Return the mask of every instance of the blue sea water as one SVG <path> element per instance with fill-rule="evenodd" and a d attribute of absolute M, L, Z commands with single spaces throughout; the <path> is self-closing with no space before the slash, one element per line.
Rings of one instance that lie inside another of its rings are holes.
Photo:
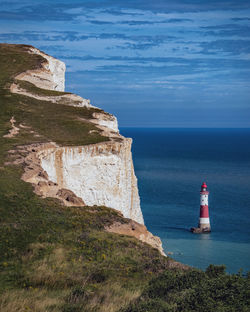
<path fill-rule="evenodd" d="M 121 134 L 134 139 L 132 148 L 135 171 L 138 179 L 139 191 L 141 199 L 141 205 L 146 225 L 150 231 L 162 239 L 164 249 L 166 253 L 171 253 L 171 257 L 185 264 L 204 269 L 210 264 L 225 264 L 229 273 L 236 273 L 242 268 L 244 272 L 250 270 L 250 129 L 149 129 L 121 128 Z M 198 224 L 200 187 L 203 180 L 207 183 L 209 191 L 209 209 L 212 232 L 208 234 L 193 234 L 188 230 Z"/>

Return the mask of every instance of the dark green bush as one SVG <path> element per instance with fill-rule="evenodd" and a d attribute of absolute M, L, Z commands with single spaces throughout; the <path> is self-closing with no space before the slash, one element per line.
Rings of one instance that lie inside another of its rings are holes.
<path fill-rule="evenodd" d="M 165 272 L 151 281 L 141 296 L 121 312 L 138 312 L 145 311 L 149 312 L 162 311 L 203 312 L 226 312 L 233 311 L 237 312 L 243 311 L 245 312 L 250 311 L 250 283 L 249 274 L 245 277 L 240 274 L 230 275 L 225 273 L 225 266 L 218 266 L 210 265 L 205 272 L 199 270 L 191 269 L 185 272 L 174 270 Z"/>
<path fill-rule="evenodd" d="M 225 265 L 216 266 L 211 264 L 207 267 L 206 272 L 206 274 L 210 277 L 217 277 L 221 275 L 224 275 L 225 273 L 226 268 Z"/>

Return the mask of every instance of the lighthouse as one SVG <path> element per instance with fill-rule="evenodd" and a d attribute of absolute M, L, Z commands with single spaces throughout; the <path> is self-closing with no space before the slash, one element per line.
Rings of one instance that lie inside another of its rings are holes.
<path fill-rule="evenodd" d="M 191 228 L 191 231 L 195 233 L 207 233 L 211 232 L 210 222 L 208 204 L 208 199 L 209 191 L 207 190 L 207 186 L 205 182 L 203 182 L 202 186 L 201 184 L 200 199 L 200 216 L 199 221 L 198 228 Z"/>

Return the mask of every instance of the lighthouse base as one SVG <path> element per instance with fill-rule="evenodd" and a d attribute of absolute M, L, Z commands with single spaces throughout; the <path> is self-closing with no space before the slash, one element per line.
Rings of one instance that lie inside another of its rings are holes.
<path fill-rule="evenodd" d="M 206 227 L 202 226 L 204 227 L 193 227 L 189 230 L 193 233 L 198 234 L 206 234 L 211 232 L 211 230 L 210 226 Z"/>

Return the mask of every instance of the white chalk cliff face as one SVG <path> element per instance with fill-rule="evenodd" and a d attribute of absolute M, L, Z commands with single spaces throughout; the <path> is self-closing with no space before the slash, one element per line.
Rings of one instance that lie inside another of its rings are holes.
<path fill-rule="evenodd" d="M 20 74 L 15 77 L 16 81 L 21 80 L 29 82 L 40 88 L 50 90 L 64 92 L 65 86 L 65 71 L 66 67 L 63 62 L 53 57 L 46 54 L 35 48 L 30 48 L 29 53 L 32 54 L 36 54 L 41 56 L 44 58 L 44 62 L 41 64 L 41 68 L 33 70 L 28 70 Z M 20 94 L 38 99 L 38 100 L 49 101 L 54 103 L 68 105 L 78 107 L 94 107 L 90 104 L 90 100 L 81 97 L 75 94 L 69 93 L 62 94 L 60 95 L 48 96 L 36 94 L 33 94 L 24 89 L 19 86 L 18 82 L 16 83 L 12 83 L 10 90 L 11 92 Z"/>
<path fill-rule="evenodd" d="M 83 200 L 86 205 L 102 205 L 113 208 L 120 211 L 126 217 L 143 224 L 143 218 L 141 210 L 136 178 L 134 172 L 131 150 L 131 139 L 124 138 L 122 142 L 110 142 L 78 147 L 62 147 L 48 149 L 40 152 L 39 156 L 42 168 L 47 172 L 50 180 L 58 184 L 59 188 L 64 188 L 72 191 Z"/>
<path fill-rule="evenodd" d="M 14 77 L 19 80 L 24 80 L 32 83 L 36 85 L 37 87 L 50 90 L 61 91 L 63 92 L 65 87 L 65 71 L 66 67 L 64 63 L 57 59 L 46 54 L 35 48 L 31 48 L 28 53 L 41 55 L 48 62 L 44 62 L 41 69 L 33 70 L 29 70 Z"/>
<path fill-rule="evenodd" d="M 68 147 L 57 147 L 45 148 L 39 151 L 38 156 L 42 167 L 46 172 L 50 181 L 57 183 L 59 188 L 70 190 L 80 197 L 86 205 L 103 205 L 118 210 L 126 217 L 143 224 L 143 218 L 140 206 L 140 200 L 138 192 L 137 181 L 134 171 L 131 150 L 132 140 L 124 137 L 119 134 L 117 118 L 100 110 L 100 112 L 95 112 L 92 119 L 87 121 L 94 123 L 98 128 L 102 130 L 103 135 L 108 136 L 110 141 L 86 146 Z M 42 63 L 42 69 L 30 70 L 15 77 L 16 79 L 29 81 L 40 88 L 60 91 L 64 91 L 65 63 L 45 54 L 37 49 L 32 48 L 29 53 L 39 54 L 47 60 Z M 59 104 L 78 106 L 92 107 L 89 101 L 73 94 L 69 94 L 65 101 L 61 102 L 61 96 L 57 96 L 60 100 L 48 96 L 47 99 Z M 12 92 L 24 94 L 35 98 L 42 99 L 36 95 L 32 94 L 27 91 L 18 89 L 18 86 L 12 86 Z M 75 100 L 77 96 L 77 104 Z"/>

